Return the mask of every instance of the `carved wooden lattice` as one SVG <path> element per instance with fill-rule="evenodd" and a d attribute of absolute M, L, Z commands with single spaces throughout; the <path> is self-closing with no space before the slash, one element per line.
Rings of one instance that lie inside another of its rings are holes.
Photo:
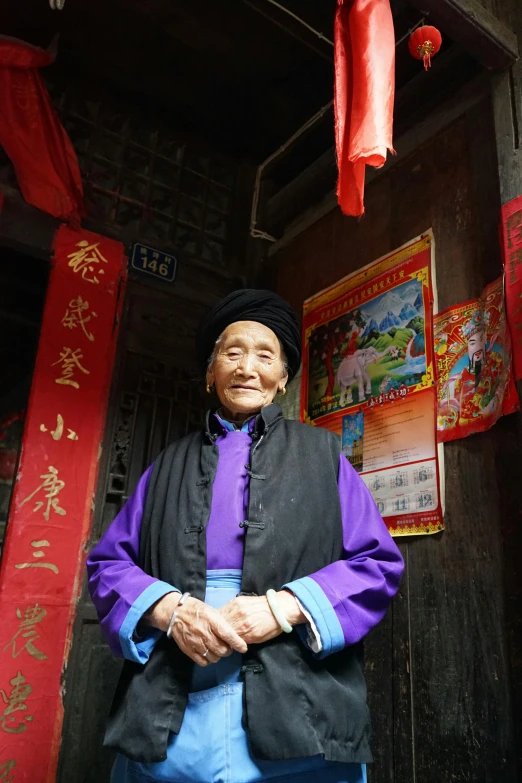
<path fill-rule="evenodd" d="M 226 248 L 233 216 L 238 175 L 238 164 L 225 156 L 203 151 L 194 145 L 175 138 L 173 131 L 157 120 L 149 118 L 146 112 L 132 114 L 130 109 L 119 110 L 111 99 L 88 100 L 82 92 L 48 85 L 53 102 L 70 137 L 78 157 L 84 183 L 88 216 L 112 226 L 125 241 L 137 240 L 175 249 L 186 259 L 194 258 L 221 268 L 226 267 Z M 6 156 L 0 150 L 0 181 L 16 187 L 14 171 Z"/>
<path fill-rule="evenodd" d="M 100 536 L 134 490 L 138 479 L 166 445 L 202 425 L 205 409 L 208 404 L 208 399 L 200 379 L 190 372 L 180 368 L 178 363 L 127 352 L 124 362 L 123 375 L 115 417 L 106 476 L 106 488 L 99 528 L 93 532 L 96 539 Z"/>

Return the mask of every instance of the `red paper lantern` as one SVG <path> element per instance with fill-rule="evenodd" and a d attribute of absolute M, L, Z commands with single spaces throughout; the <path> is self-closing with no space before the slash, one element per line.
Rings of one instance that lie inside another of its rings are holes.
<path fill-rule="evenodd" d="M 431 65 L 431 57 L 436 54 L 440 50 L 442 42 L 442 37 L 438 29 L 432 26 L 423 26 L 416 29 L 411 35 L 409 41 L 409 52 L 415 59 L 423 60 L 426 71 Z"/>

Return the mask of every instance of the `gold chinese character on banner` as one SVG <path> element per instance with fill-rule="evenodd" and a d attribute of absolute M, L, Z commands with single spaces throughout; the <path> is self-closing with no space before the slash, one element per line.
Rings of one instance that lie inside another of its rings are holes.
<path fill-rule="evenodd" d="M 45 510 L 43 513 L 44 518 L 49 521 L 51 509 L 58 515 L 65 515 L 66 511 L 58 505 L 58 496 L 65 486 L 65 481 L 58 478 L 58 470 L 52 466 L 48 466 L 48 472 L 39 477 L 44 480 L 37 488 L 20 503 L 20 507 L 37 495 L 41 491 L 45 491 L 45 498 L 46 502 L 40 500 L 36 502 L 33 512 L 36 512 L 45 506 Z"/>
<path fill-rule="evenodd" d="M 17 618 L 21 621 L 17 630 L 12 638 L 3 649 L 5 652 L 10 646 L 12 649 L 12 657 L 16 658 L 25 650 L 29 655 L 38 660 L 47 660 L 47 655 L 45 654 L 36 647 L 35 643 L 39 638 L 38 632 L 35 626 L 42 621 L 46 617 L 47 613 L 46 609 L 36 604 L 26 608 L 24 615 L 18 607 L 16 613 Z"/>
<path fill-rule="evenodd" d="M 56 429 L 49 431 L 54 441 L 58 441 L 61 439 L 64 433 L 64 420 L 61 414 L 57 414 L 57 418 Z M 66 437 L 71 440 L 78 440 L 78 435 L 72 429 L 68 428 L 68 433 Z M 43 422 L 40 426 L 40 432 L 48 432 L 47 428 Z"/>
<path fill-rule="evenodd" d="M 511 318 L 515 328 L 518 332 L 522 331 L 522 320 L 516 319 L 514 318 L 520 314 L 521 314 L 520 318 L 522 319 L 522 293 L 518 293 L 517 297 L 520 301 L 519 305 L 513 312 Z M 518 334 L 519 340 L 519 345 L 522 345 L 522 334 Z"/>
<path fill-rule="evenodd" d="M 522 264 L 522 248 L 512 251 L 509 256 L 508 265 L 509 275 L 509 279 L 511 283 L 517 283 L 517 267 Z"/>
<path fill-rule="evenodd" d="M 87 324 L 94 318 L 98 318 L 97 314 L 93 311 L 88 314 L 90 304 L 79 296 L 77 298 L 70 301 L 61 322 L 63 326 L 72 330 L 78 326 L 80 326 L 83 332 L 89 341 L 94 341 L 94 335 L 87 328 Z"/>
<path fill-rule="evenodd" d="M 25 713 L 28 709 L 25 701 L 31 693 L 33 689 L 19 670 L 17 675 L 10 680 L 10 684 L 12 688 L 9 695 L 2 689 L 0 689 L 0 695 L 6 706 L 0 718 L 0 725 L 3 730 L 8 733 L 20 733 L 26 730 L 27 726 L 27 722 L 32 721 L 33 717 L 25 714 L 21 715 L 14 714 L 20 712 Z"/>
<path fill-rule="evenodd" d="M 444 383 L 448 381 L 449 375 L 449 361 L 448 357 L 444 355 L 444 356 L 437 358 L 437 367 L 439 375 L 439 380 Z"/>
<path fill-rule="evenodd" d="M 54 381 L 58 384 L 74 386 L 78 390 L 79 384 L 73 377 L 76 369 L 86 374 L 91 374 L 81 365 L 80 360 L 84 358 L 80 348 L 73 351 L 69 348 L 64 347 L 59 359 L 50 366 L 61 364 L 61 376 Z"/>
<path fill-rule="evenodd" d="M 51 570 L 56 574 L 60 573 L 58 568 L 54 563 L 41 562 L 39 558 L 45 557 L 45 553 L 40 549 L 43 547 L 50 547 L 50 541 L 43 539 L 45 540 L 36 540 L 31 542 L 31 546 L 37 550 L 32 553 L 32 555 L 38 562 L 33 562 L 17 564 L 15 566 L 16 569 L 36 568 L 45 568 Z"/>
<path fill-rule="evenodd" d="M 522 211 L 518 211 L 512 215 L 507 219 L 506 227 L 507 227 L 508 248 L 511 249 L 522 241 Z"/>
<path fill-rule="evenodd" d="M 99 284 L 99 280 L 94 273 L 96 271 L 99 275 L 104 275 L 104 270 L 99 267 L 100 262 L 107 264 L 108 262 L 99 250 L 99 243 L 89 244 L 88 240 L 82 240 L 75 244 L 78 250 L 68 255 L 69 261 L 68 266 L 72 268 L 75 273 L 80 273 L 83 279 L 94 284 Z"/>
<path fill-rule="evenodd" d="M 14 775 L 10 774 L 16 765 L 16 760 L 9 760 L 4 762 L 0 762 L 0 783 L 12 783 L 14 780 Z"/>

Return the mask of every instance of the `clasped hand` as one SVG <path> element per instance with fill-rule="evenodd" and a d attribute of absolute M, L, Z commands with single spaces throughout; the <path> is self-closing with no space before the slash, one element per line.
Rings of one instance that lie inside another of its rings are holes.
<path fill-rule="evenodd" d="M 171 634 L 180 649 L 198 665 L 205 666 L 231 654 L 234 650 L 241 653 L 246 653 L 248 644 L 262 643 L 278 636 L 282 631 L 269 606 L 265 596 L 237 596 L 218 610 L 193 597 L 187 598 L 177 613 Z M 169 621 L 180 597 L 178 593 L 170 593 L 160 600 L 144 617 L 144 622 L 166 631 Z M 291 625 L 306 621 L 292 592 L 284 590 L 277 594 L 282 609 Z"/>

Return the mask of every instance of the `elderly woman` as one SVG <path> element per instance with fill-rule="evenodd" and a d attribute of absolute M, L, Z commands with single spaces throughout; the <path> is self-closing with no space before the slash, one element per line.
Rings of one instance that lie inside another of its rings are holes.
<path fill-rule="evenodd" d="M 403 562 L 364 484 L 341 453 L 339 438 L 329 431 L 285 420 L 275 400 L 298 370 L 301 357 L 299 324 L 295 312 L 278 296 L 268 291 L 242 290 L 231 294 L 210 311 L 198 336 L 198 358 L 206 370 L 207 390 L 216 392 L 222 407 L 207 414 L 204 428 L 168 446 L 140 480 L 134 494 L 88 558 L 90 591 L 112 651 L 126 659 L 109 720 L 105 744 L 119 751 L 112 773 L 112 783 L 167 781 L 174 783 L 248 783 L 261 780 L 333 783 L 364 783 L 366 762 L 371 760 L 369 745 L 370 726 L 362 664 L 361 640 L 383 617 L 399 583 Z"/>

